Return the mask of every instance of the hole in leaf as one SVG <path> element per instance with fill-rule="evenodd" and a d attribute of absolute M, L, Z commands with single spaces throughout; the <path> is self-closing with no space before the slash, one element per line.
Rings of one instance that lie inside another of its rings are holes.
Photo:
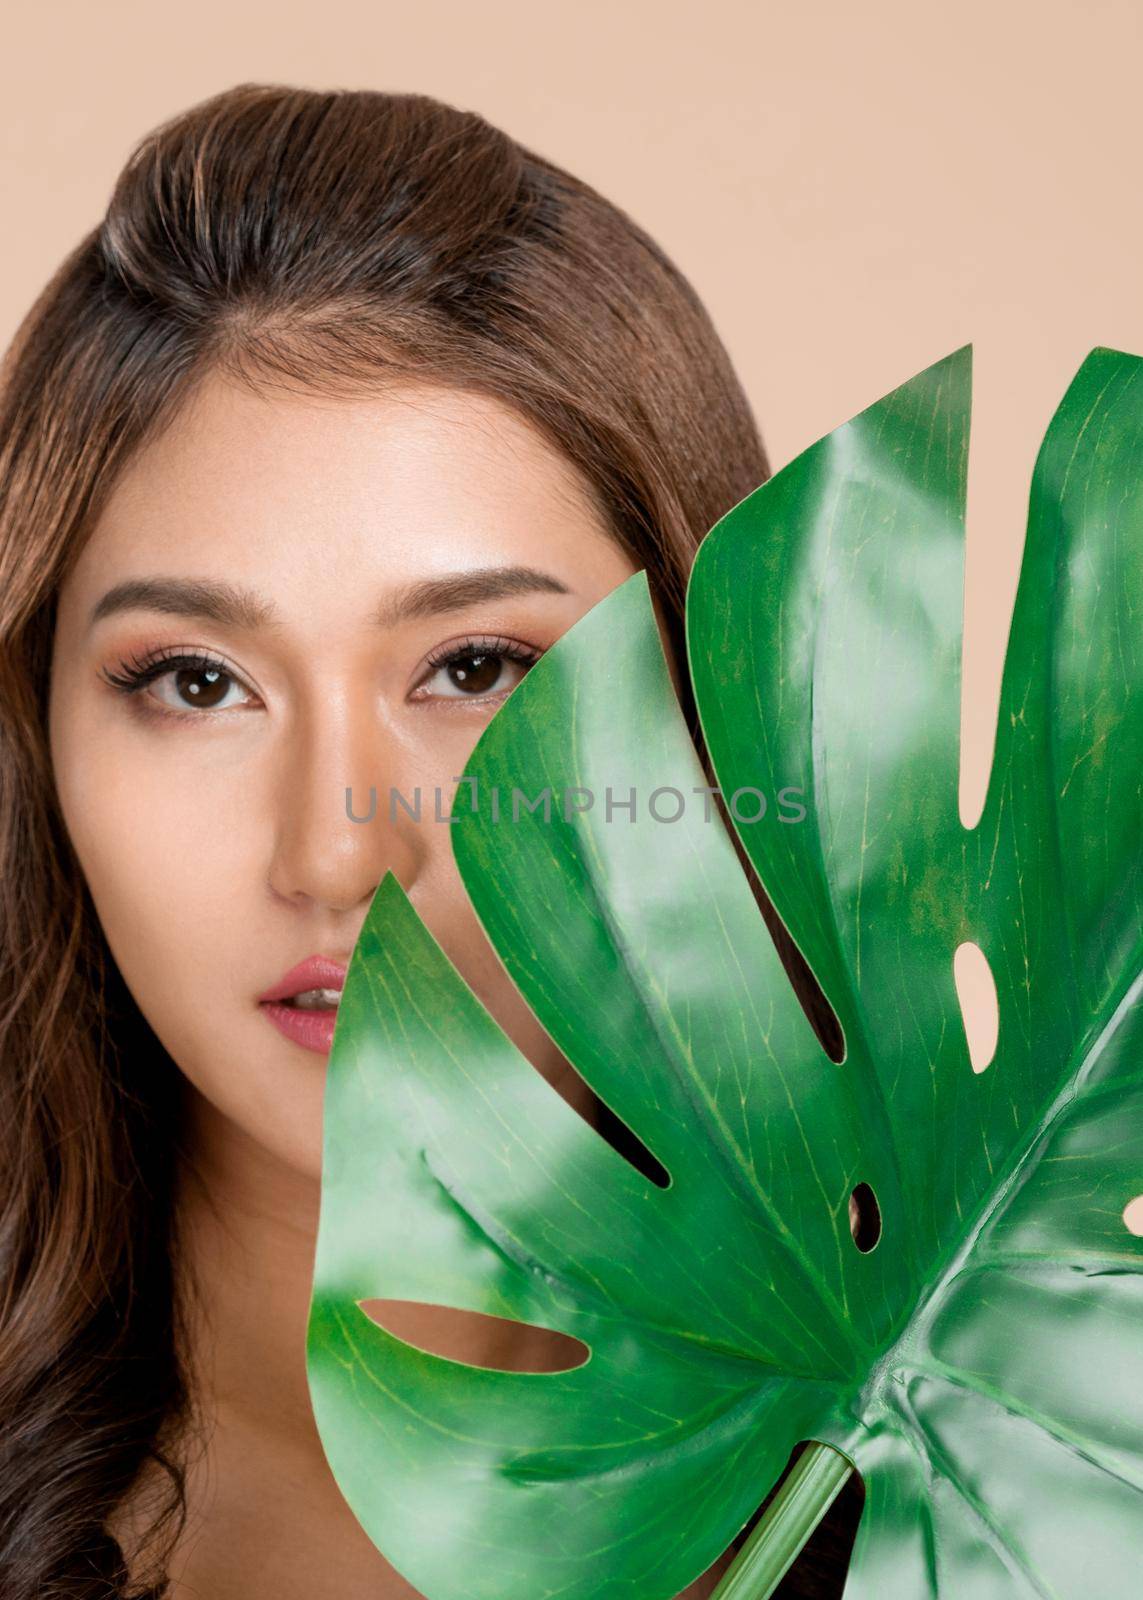
<path fill-rule="evenodd" d="M 868 1183 L 862 1182 L 854 1188 L 849 1201 L 849 1225 L 852 1236 L 858 1250 L 865 1254 L 872 1251 L 881 1238 L 882 1220 L 879 1205 L 874 1191 Z"/>
<path fill-rule="evenodd" d="M 764 919 L 772 940 L 804 1013 L 828 1058 L 836 1063 L 842 1063 L 846 1053 L 844 1034 L 838 1017 L 809 965 L 778 913 L 764 887 L 731 816 L 728 804 L 721 791 L 698 715 L 689 672 L 684 675 L 681 699 L 691 739 L 708 783 L 715 789 L 714 804 Z M 686 646 L 683 642 L 678 660 L 687 661 Z M 686 633 L 680 630 L 680 642 Z"/>
<path fill-rule="evenodd" d="M 627 1124 L 598 1096 L 594 1096 L 593 1115 L 594 1126 L 606 1141 L 647 1179 L 662 1188 L 669 1188 L 671 1181 L 669 1172 Z"/>
<path fill-rule="evenodd" d="M 1130 1233 L 1139 1237 L 1143 1237 L 1143 1194 L 1135 1197 L 1126 1205 L 1122 1214 L 1124 1224 Z"/>
<path fill-rule="evenodd" d="M 625 1121 L 598 1095 L 569 1058 L 560 1051 L 566 1070 L 555 1082 L 546 1079 L 565 1102 L 621 1156 L 643 1176 L 660 1188 L 669 1188 L 672 1181 L 668 1170 Z"/>
<path fill-rule="evenodd" d="M 372 1298 L 357 1302 L 361 1310 L 379 1326 L 417 1349 L 487 1370 L 511 1372 L 555 1372 L 571 1370 L 584 1364 L 590 1356 L 589 1348 L 582 1340 L 558 1331 L 481 1312 L 407 1300 Z"/>
<path fill-rule="evenodd" d="M 828 1058 L 839 1065 L 844 1059 L 846 1052 L 843 1030 L 836 1014 L 804 956 L 769 900 L 761 908 L 775 946 L 804 1012 Z"/>
<path fill-rule="evenodd" d="M 758 905 L 777 952 L 805 1015 L 828 1058 L 839 1065 L 844 1059 L 846 1052 L 844 1034 L 838 1017 L 797 944 L 771 901 L 732 821 L 727 803 L 720 792 L 714 796 L 714 801 Z M 716 784 L 704 741 L 700 738 L 696 742 L 698 753 L 712 785 Z"/>
<path fill-rule="evenodd" d="M 563 1052 L 545 1029 L 546 1039 L 558 1050 L 563 1070 L 553 1077 L 542 1071 L 532 1053 L 524 1050 L 525 1059 L 559 1096 L 621 1156 L 644 1177 L 660 1188 L 670 1188 L 672 1180 L 669 1171 L 632 1129 L 595 1091 L 570 1058 Z M 484 995 L 475 990 L 483 1001 Z"/>
<path fill-rule="evenodd" d="M 979 1074 L 989 1066 L 994 1056 L 998 1040 L 999 1014 L 997 994 L 991 969 L 983 950 L 974 942 L 963 942 L 956 950 L 953 957 L 954 979 L 973 1072 Z"/>
<path fill-rule="evenodd" d="M 841 1600 L 865 1500 L 865 1488 L 861 1475 L 853 1471 L 803 1548 L 773 1592 L 773 1600 Z M 708 1600 L 806 1447 L 805 1441 L 795 1447 L 784 1470 L 768 1494 L 717 1560 L 676 1600 Z"/>

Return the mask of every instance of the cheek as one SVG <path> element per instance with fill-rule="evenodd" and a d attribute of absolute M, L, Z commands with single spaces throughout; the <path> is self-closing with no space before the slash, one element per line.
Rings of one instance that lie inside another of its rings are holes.
<path fill-rule="evenodd" d="M 323 1071 L 290 1069 L 290 1046 L 258 1014 L 255 995 L 267 978 L 265 957 L 259 962 L 255 929 L 265 877 L 266 822 L 240 783 L 200 770 L 196 782 L 180 753 L 126 739 L 84 741 L 81 749 L 60 737 L 56 770 L 61 809 L 109 947 L 135 1002 L 174 1063 L 213 1106 L 287 1165 L 315 1177 L 320 1171 Z"/>
<path fill-rule="evenodd" d="M 110 946 L 128 984 L 145 1010 L 166 1014 L 168 1023 L 184 1012 L 192 1016 L 191 994 L 203 995 L 202 985 L 232 971 L 227 944 L 240 936 L 236 902 L 251 871 L 239 803 L 209 783 L 193 784 L 181 768 L 154 755 L 133 759 L 130 747 L 107 744 L 84 752 L 83 762 L 67 765 L 61 774 L 60 795 L 66 824 Z"/>

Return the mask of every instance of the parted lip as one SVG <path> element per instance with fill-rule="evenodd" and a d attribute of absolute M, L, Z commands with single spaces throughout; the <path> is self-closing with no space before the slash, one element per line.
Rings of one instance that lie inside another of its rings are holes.
<path fill-rule="evenodd" d="M 347 966 L 336 959 L 320 955 L 311 955 L 290 969 L 277 984 L 260 995 L 259 1002 L 282 1001 L 307 990 L 319 988 L 343 989 Z"/>

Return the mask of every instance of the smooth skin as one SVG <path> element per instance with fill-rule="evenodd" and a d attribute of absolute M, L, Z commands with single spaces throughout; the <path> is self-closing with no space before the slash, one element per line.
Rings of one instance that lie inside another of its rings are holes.
<path fill-rule="evenodd" d="M 432 820 L 436 784 L 445 816 L 473 745 L 528 663 L 486 662 L 479 690 L 428 656 L 492 636 L 536 657 L 636 569 L 608 532 L 576 470 L 521 416 L 490 398 L 445 387 L 405 384 L 351 397 L 252 390 L 212 372 L 123 473 L 60 593 L 49 702 L 51 753 L 63 815 L 109 945 L 133 997 L 183 1077 L 189 1162 L 177 1187 L 184 1256 L 205 1287 L 190 1357 L 210 1435 L 189 1476 L 190 1521 L 173 1563 L 172 1600 L 388 1600 L 417 1594 L 375 1549 L 340 1496 L 322 1451 L 306 1387 L 305 1342 L 319 1204 L 325 1057 L 280 1035 L 259 1008 L 256 997 L 303 957 L 320 952 L 347 963 L 380 878 L 392 869 L 430 931 L 507 1034 L 557 1090 L 586 1115 L 591 1096 L 520 998 L 478 924 L 452 858 L 449 826 Z M 134 606 L 91 621 L 97 602 L 122 582 L 158 577 L 234 585 L 276 612 L 258 625 Z M 395 619 L 393 609 L 426 579 L 505 566 L 539 570 L 557 585 Z M 128 664 L 183 650 L 218 658 L 224 678 L 174 668 L 131 695 L 106 681 Z M 481 1365 L 509 1366 L 503 1334 L 475 1316 L 448 1353 Z M 433 1349 L 433 1312 L 423 1310 L 386 1326 Z M 388 787 L 426 796 L 421 820 L 388 809 Z M 685 1592 L 688 1600 L 708 1595 L 726 1563 L 724 1558 Z M 345 789 L 362 816 L 374 784 L 378 813 L 367 825 L 348 818 Z M 137 1500 L 114 1525 L 130 1543 Z"/>

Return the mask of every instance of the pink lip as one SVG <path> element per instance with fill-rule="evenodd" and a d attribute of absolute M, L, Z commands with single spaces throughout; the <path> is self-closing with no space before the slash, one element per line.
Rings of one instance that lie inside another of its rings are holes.
<path fill-rule="evenodd" d="M 347 966 L 333 959 L 319 955 L 312 955 L 289 970 L 278 983 L 265 991 L 258 997 L 260 1001 L 278 1001 L 290 998 L 306 990 L 323 987 L 341 989 L 344 985 Z"/>
<path fill-rule="evenodd" d="M 259 997 L 260 1006 L 269 1020 L 287 1037 L 306 1048 L 325 1054 L 331 1050 L 338 1011 L 302 1011 L 279 1003 L 308 989 L 321 988 L 343 989 L 347 966 L 326 956 L 312 955 L 288 971 L 279 982 Z"/>
<path fill-rule="evenodd" d="M 268 1019 L 288 1038 L 306 1048 L 325 1054 L 331 1051 L 338 1012 L 334 1011 L 308 1011 L 293 1009 L 283 1004 L 272 1002 L 262 1002 L 261 1007 Z"/>

